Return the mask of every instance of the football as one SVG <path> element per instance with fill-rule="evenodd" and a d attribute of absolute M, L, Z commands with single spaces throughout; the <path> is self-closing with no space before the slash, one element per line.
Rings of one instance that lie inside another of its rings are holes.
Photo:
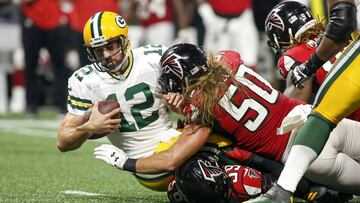
<path fill-rule="evenodd" d="M 117 108 L 121 107 L 120 106 L 118 102 L 114 100 L 103 100 L 105 101 L 100 101 L 99 104 L 98 109 L 100 113 L 105 114 L 106 114 Z M 92 111 L 92 107 L 86 111 L 86 112 L 84 116 L 84 123 L 89 120 Z M 103 133 L 105 134 L 94 134 L 87 139 L 98 139 L 103 137 L 107 135 L 107 133 Z M 115 115 L 111 118 L 115 119 L 120 118 L 120 113 Z"/>

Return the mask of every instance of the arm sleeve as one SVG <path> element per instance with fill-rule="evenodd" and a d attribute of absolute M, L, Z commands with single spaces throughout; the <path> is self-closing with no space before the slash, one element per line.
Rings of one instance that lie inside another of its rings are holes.
<path fill-rule="evenodd" d="M 254 153 L 252 153 L 247 161 L 248 166 L 252 166 L 257 169 L 264 172 L 265 171 L 271 174 L 274 178 L 274 179 L 278 179 L 282 170 L 283 170 L 284 166 L 282 163 L 272 160 L 263 157 Z M 310 183 L 306 178 L 301 178 L 295 192 L 295 196 L 299 197 L 303 197 L 309 190 L 311 185 L 310 184 Z"/>

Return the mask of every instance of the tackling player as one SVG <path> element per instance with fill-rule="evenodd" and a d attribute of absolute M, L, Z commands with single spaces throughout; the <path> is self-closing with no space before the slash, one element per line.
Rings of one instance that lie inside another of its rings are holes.
<path fill-rule="evenodd" d="M 184 109 L 184 113 L 187 119 L 187 123 L 182 134 L 175 144 L 167 150 L 149 157 L 140 159 L 132 159 L 125 156 L 121 150 L 114 147 L 109 151 L 103 150 L 102 146 L 95 149 L 95 155 L 112 165 L 124 170 L 143 173 L 155 173 L 175 170 L 202 147 L 211 132 L 215 132 L 225 136 L 231 140 L 239 147 L 257 153 L 262 156 L 278 161 L 285 162 L 290 149 L 299 128 L 293 130 L 293 120 L 297 124 L 303 122 L 310 111 L 310 107 L 297 100 L 288 98 L 277 91 L 263 78 L 243 64 L 238 53 L 230 51 L 221 52 L 217 57 L 220 61 L 211 56 L 207 59 L 205 53 L 196 46 L 188 44 L 179 44 L 168 49 L 161 58 L 161 62 L 163 69 L 162 86 L 170 92 L 176 92 L 183 91 L 186 100 Z M 360 164 L 351 158 L 357 158 L 360 154 L 360 140 L 355 139 L 360 128 L 360 124 L 346 119 L 333 132 L 325 150 L 308 171 L 311 179 L 318 183 L 330 186 L 337 190 L 353 193 L 360 193 L 360 178 L 351 173 L 356 168 L 360 169 Z M 341 167 L 335 164 L 341 159 Z M 338 140 L 345 144 L 339 145 Z M 333 170 L 338 167 L 342 170 Z"/>
<path fill-rule="evenodd" d="M 260 195 L 266 192 L 272 185 L 277 176 L 274 175 L 268 172 L 261 172 L 253 168 L 246 166 L 240 165 L 232 160 L 227 159 L 210 152 L 201 151 L 182 164 L 175 172 L 175 179 L 169 184 L 168 191 L 168 197 L 171 203 L 194 202 L 242 202 Z M 323 199 L 327 196 L 321 196 L 325 193 L 326 189 L 315 185 L 303 179 L 301 187 L 297 188 L 297 196 L 307 200 L 312 201 L 320 197 Z M 283 165 L 279 163 L 275 163 L 278 165 Z"/>
<path fill-rule="evenodd" d="M 290 202 L 291 193 L 295 190 L 298 181 L 321 152 L 329 139 L 329 136 L 337 124 L 345 117 L 352 113 L 360 107 L 360 83 L 358 77 L 360 70 L 360 59 L 358 56 L 360 49 L 360 38 L 356 36 L 344 51 L 335 64 L 317 93 L 314 104 L 314 111 L 310 114 L 306 123 L 298 135 L 292 148 L 284 169 L 278 181 L 278 185 L 274 186 L 259 202 L 269 202 L 273 201 Z M 291 76 L 292 81 L 295 86 L 301 88 L 304 81 L 310 77 L 327 61 L 346 46 L 352 32 L 355 31 L 355 35 L 358 35 L 357 22 L 357 13 L 360 3 L 358 0 L 328 0 L 330 11 L 330 21 L 325 31 L 324 36 L 319 45 L 308 61 L 296 66 Z"/>
<path fill-rule="evenodd" d="M 274 7 L 269 13 L 265 23 L 265 28 L 268 38 L 268 44 L 274 51 L 278 59 L 278 66 L 280 73 L 287 83 L 287 86 L 284 94 L 292 98 L 295 98 L 307 102 L 307 103 L 312 102 L 320 86 L 323 82 L 327 73 L 329 72 L 337 57 L 332 58 L 321 66 L 314 75 L 304 82 L 301 90 L 298 89 L 292 84 L 290 74 L 287 74 L 296 66 L 307 61 L 315 51 L 325 30 L 325 26 L 324 22 L 315 20 L 306 6 L 298 2 L 290 1 L 286 1 Z M 360 121 L 360 110 L 358 110 L 346 118 L 358 121 Z M 296 18 L 299 19 L 291 23 L 291 18 Z M 340 53 L 335 56 L 340 57 Z"/>

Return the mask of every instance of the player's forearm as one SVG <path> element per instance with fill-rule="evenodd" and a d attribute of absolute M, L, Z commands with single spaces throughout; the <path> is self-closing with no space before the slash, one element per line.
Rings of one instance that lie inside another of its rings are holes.
<path fill-rule="evenodd" d="M 173 171 L 177 169 L 184 161 L 188 159 L 198 151 L 205 143 L 209 135 L 211 130 L 209 128 L 196 126 L 186 126 L 182 134 L 172 147 L 171 145 L 169 149 L 159 153 L 154 154 L 150 157 L 138 159 L 135 163 L 130 161 L 130 167 L 128 167 L 126 162 L 123 169 L 139 173 L 159 173 L 169 171 Z"/>
<path fill-rule="evenodd" d="M 175 170 L 178 166 L 177 162 L 172 161 L 170 157 L 165 153 L 158 153 L 160 154 L 155 154 L 155 156 L 150 156 L 152 157 L 140 159 L 136 161 L 136 172 L 139 173 L 151 174 L 152 173 L 159 173 L 171 171 Z"/>
<path fill-rule="evenodd" d="M 81 126 L 74 127 L 68 126 L 62 126 L 59 131 L 58 134 L 57 148 L 61 151 L 64 152 L 74 150 L 79 148 L 88 138 L 92 134 L 90 129 L 85 125 L 81 125 Z"/>
<path fill-rule="evenodd" d="M 324 37 L 318 48 L 316 52 L 317 56 L 323 61 L 327 61 L 329 60 L 339 52 L 343 49 L 346 44 L 347 43 L 337 43 L 326 37 Z"/>
<path fill-rule="evenodd" d="M 329 0 L 330 6 L 330 12 L 329 23 L 324 33 L 324 37 L 319 46 L 316 52 L 317 56 L 323 61 L 327 61 L 346 46 L 347 42 L 350 38 L 351 34 L 357 26 L 357 22 L 356 7 L 353 0 Z"/>
<path fill-rule="evenodd" d="M 303 101 L 307 103 L 310 102 L 312 95 L 312 87 L 313 79 L 315 78 L 310 78 L 310 79 L 304 82 L 304 88 L 300 90 L 293 85 L 290 78 L 291 74 L 289 74 L 286 82 L 287 84 L 286 88 L 284 91 L 284 95 L 286 95 L 288 97 L 297 99 Z"/>

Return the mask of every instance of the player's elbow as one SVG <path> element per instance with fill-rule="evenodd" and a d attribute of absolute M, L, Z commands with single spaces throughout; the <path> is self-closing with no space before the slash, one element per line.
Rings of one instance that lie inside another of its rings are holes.
<path fill-rule="evenodd" d="M 76 146 L 75 148 L 71 146 L 67 140 L 66 139 L 62 139 L 61 136 L 58 135 L 57 144 L 57 149 L 62 152 L 65 152 L 70 151 L 76 149 Z"/>
<path fill-rule="evenodd" d="M 62 142 L 58 140 L 57 143 L 57 149 L 62 152 L 66 152 L 69 151 L 66 145 Z"/>

